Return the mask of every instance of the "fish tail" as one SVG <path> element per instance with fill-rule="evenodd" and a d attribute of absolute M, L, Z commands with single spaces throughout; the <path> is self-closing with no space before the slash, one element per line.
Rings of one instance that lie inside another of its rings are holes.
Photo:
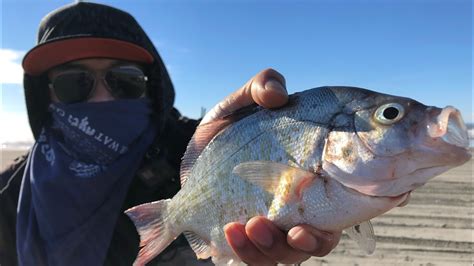
<path fill-rule="evenodd" d="M 162 252 L 178 235 L 172 233 L 166 220 L 167 207 L 171 199 L 167 199 L 136 206 L 125 211 L 125 212 L 131 219 L 135 225 L 140 236 L 140 250 L 137 258 L 134 263 L 134 266 L 144 265 Z"/>

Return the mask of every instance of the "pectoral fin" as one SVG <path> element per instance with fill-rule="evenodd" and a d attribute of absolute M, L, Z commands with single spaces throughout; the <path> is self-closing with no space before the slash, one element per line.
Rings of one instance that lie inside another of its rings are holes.
<path fill-rule="evenodd" d="M 376 241 L 373 228 L 370 222 L 371 221 L 367 221 L 353 226 L 344 230 L 349 236 L 349 237 L 355 241 L 358 245 L 367 255 L 372 255 L 375 250 L 376 245 Z"/>
<path fill-rule="evenodd" d="M 303 189 L 310 185 L 315 180 L 316 176 L 315 174 L 305 170 L 280 163 L 269 161 L 248 161 L 250 162 L 245 162 L 238 165 L 233 169 L 233 173 L 250 182 L 265 189 L 268 192 L 274 194 L 285 194 L 289 193 L 298 197 L 301 197 Z"/>
<path fill-rule="evenodd" d="M 282 219 L 290 214 L 284 209 L 296 203 L 300 203 L 300 209 L 304 209 L 304 205 L 301 205 L 304 190 L 313 184 L 316 179 L 316 175 L 310 172 L 283 164 L 270 161 L 251 161 L 239 164 L 233 169 L 233 173 L 255 185 L 261 187 L 273 195 L 273 199 L 269 207 L 267 218 L 272 219 Z"/>

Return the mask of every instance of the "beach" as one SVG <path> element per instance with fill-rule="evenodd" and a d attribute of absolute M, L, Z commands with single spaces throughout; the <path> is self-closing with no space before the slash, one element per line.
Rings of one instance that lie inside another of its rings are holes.
<path fill-rule="evenodd" d="M 11 162 L 16 158 L 22 155 L 27 153 L 27 150 L 23 149 L 4 149 L 2 148 L 0 152 L 0 160 L 1 162 L 0 169 L 4 169 L 4 167 Z"/>
<path fill-rule="evenodd" d="M 312 258 L 302 264 L 306 266 L 327 265 L 461 265 L 473 265 L 474 230 L 473 223 L 474 212 L 473 205 L 474 200 L 473 185 L 473 159 L 462 166 L 451 170 L 435 178 L 422 187 L 412 193 L 410 202 L 407 206 L 393 209 L 387 213 L 372 220 L 377 241 L 377 247 L 374 254 L 369 256 L 363 254 L 354 242 L 345 235 L 343 235 L 339 244 L 328 256 L 321 258 Z M 7 161 L 25 153 L 25 150 L 2 150 L 1 157 L 2 169 Z"/>

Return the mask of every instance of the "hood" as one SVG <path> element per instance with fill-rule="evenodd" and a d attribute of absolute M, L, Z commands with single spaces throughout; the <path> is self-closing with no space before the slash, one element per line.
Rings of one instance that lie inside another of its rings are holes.
<path fill-rule="evenodd" d="M 45 16 L 40 23 L 37 41 L 37 45 L 30 50 L 23 59 L 24 77 L 24 88 L 26 104 L 30 126 L 36 139 L 49 117 L 47 109 L 50 102 L 48 87 L 48 79 L 45 73 L 49 68 L 75 60 L 96 57 L 119 59 L 138 62 L 146 66 L 149 96 L 153 102 L 153 107 L 156 115 L 155 119 L 161 131 L 173 105 L 174 99 L 174 89 L 167 71 L 162 60 L 152 42 L 133 16 L 123 11 L 109 6 L 94 3 L 78 2 L 57 9 Z"/>

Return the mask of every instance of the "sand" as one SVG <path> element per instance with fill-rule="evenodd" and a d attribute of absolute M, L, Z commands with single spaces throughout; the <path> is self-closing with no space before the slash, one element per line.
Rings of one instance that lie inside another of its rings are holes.
<path fill-rule="evenodd" d="M 0 151 L 0 163 L 1 161 L 0 169 L 4 170 L 4 167 L 10 163 L 16 158 L 22 155 L 27 153 L 27 151 L 23 149 L 3 149 L 1 150 Z"/>
<path fill-rule="evenodd" d="M 396 208 L 387 213 L 372 220 L 377 240 L 377 247 L 375 253 L 370 256 L 364 255 L 354 242 L 343 235 L 339 245 L 328 256 L 321 258 L 312 258 L 304 263 L 305 266 L 328 265 L 466 265 L 472 266 L 474 261 L 474 221 L 473 164 L 473 160 L 463 166 L 453 169 L 442 175 L 435 178 L 423 187 L 412 193 L 410 203 L 402 208 Z M 0 158 L 2 169 L 5 163 L 26 152 L 19 150 L 2 150 Z"/>

